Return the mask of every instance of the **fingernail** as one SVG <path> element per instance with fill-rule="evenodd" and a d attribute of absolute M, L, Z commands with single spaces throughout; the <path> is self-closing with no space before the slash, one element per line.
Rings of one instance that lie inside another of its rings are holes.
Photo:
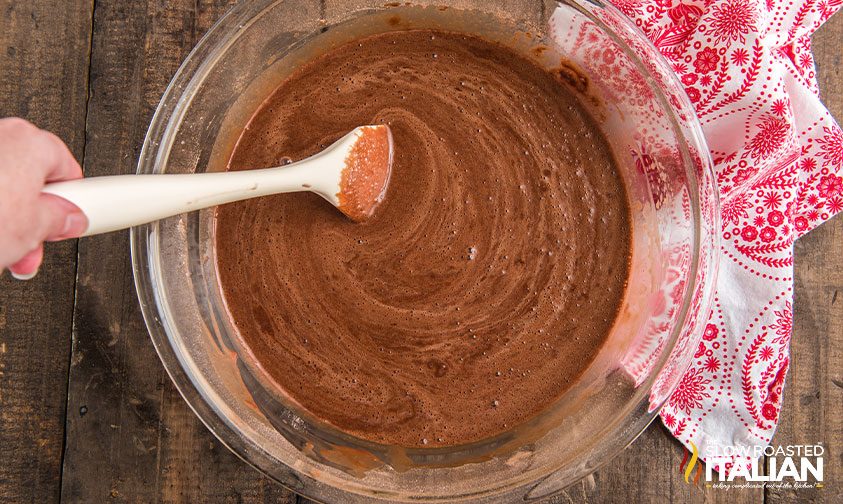
<path fill-rule="evenodd" d="M 37 269 L 33 272 L 28 274 L 19 274 L 14 272 L 10 272 L 13 278 L 23 281 L 29 280 L 33 278 L 38 274 L 38 270 Z"/>
<path fill-rule="evenodd" d="M 66 237 L 74 237 L 82 235 L 86 231 L 88 224 L 87 218 L 81 213 L 75 212 L 67 215 L 64 227 L 61 236 Z"/>

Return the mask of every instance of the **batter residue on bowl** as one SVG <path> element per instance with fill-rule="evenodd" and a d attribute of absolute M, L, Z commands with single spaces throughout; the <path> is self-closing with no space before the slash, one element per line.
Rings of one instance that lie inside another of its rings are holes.
<path fill-rule="evenodd" d="M 259 363 L 290 399 L 313 416 L 351 435 L 375 442 L 408 447 L 448 446 L 473 442 L 502 433 L 546 410 L 584 371 L 604 343 L 622 302 L 629 268 L 631 230 L 627 197 L 607 142 L 574 93 L 536 63 L 501 45 L 463 34 L 418 30 L 374 35 L 340 47 L 299 68 L 258 110 L 241 137 L 229 163 L 230 170 L 270 167 L 312 155 L 359 125 L 385 123 L 391 127 L 395 144 L 393 173 L 386 198 L 373 217 L 362 224 L 352 222 L 320 197 L 306 193 L 269 197 L 219 207 L 216 231 L 218 268 L 228 309 L 242 339 Z"/>

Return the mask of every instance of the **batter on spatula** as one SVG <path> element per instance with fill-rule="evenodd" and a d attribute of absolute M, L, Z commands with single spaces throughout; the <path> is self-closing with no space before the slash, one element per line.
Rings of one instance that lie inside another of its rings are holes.
<path fill-rule="evenodd" d="M 631 236 L 627 196 L 607 143 L 572 91 L 529 59 L 498 44 L 460 34 L 419 30 L 373 35 L 335 49 L 297 70 L 268 98 L 245 129 L 229 162 L 229 170 L 275 165 L 284 157 L 296 160 L 315 153 L 360 124 L 389 124 L 394 140 L 393 168 L 386 196 L 371 218 L 357 224 L 311 193 L 281 195 L 224 206 L 217 211 L 217 259 L 227 306 L 241 338 L 256 360 L 297 407 L 347 433 L 374 442 L 410 447 L 435 447 L 468 443 L 495 436 L 543 412 L 574 383 L 597 354 L 616 318 L 628 276 Z"/>

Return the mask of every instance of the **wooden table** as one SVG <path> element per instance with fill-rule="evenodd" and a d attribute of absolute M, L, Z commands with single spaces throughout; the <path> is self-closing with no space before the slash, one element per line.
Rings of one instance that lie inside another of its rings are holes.
<path fill-rule="evenodd" d="M 128 251 L 127 232 L 48 245 L 46 262 L 36 280 L 24 283 L 0 279 L 0 502 L 291 502 L 304 501 L 241 462 L 208 432 L 176 392 L 154 352 L 136 301 Z M 133 172 L 148 122 L 167 83 L 188 51 L 233 0 L 0 0 L 0 116 L 20 115 L 63 137 L 90 176 Z M 810 501 L 841 502 L 843 496 L 843 308 L 843 216 L 839 216 L 796 243 L 795 327 L 792 370 L 789 374 L 781 423 L 774 444 L 823 442 L 827 449 L 824 489 L 793 492 L 717 490 L 687 486 L 678 473 L 684 449 L 658 423 L 651 426 L 632 447 L 594 475 L 573 486 L 555 502 L 772 502 Z M 824 99 L 838 119 L 843 119 L 843 82 L 840 74 L 843 15 L 838 15 L 815 36 L 815 49 Z"/>

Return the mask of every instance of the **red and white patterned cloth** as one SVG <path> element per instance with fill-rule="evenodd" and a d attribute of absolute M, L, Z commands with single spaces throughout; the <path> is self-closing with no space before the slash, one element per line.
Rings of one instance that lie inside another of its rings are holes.
<path fill-rule="evenodd" d="M 650 39 L 672 64 L 699 116 L 714 161 L 722 208 L 721 260 L 714 304 L 701 342 L 690 367 L 660 413 L 663 422 L 683 444 L 695 443 L 703 460 L 735 447 L 767 446 L 775 431 L 781 406 L 784 379 L 789 365 L 789 343 L 792 331 L 793 241 L 843 209 L 843 132 L 820 101 L 809 36 L 843 4 L 843 0 L 612 0 Z"/>

